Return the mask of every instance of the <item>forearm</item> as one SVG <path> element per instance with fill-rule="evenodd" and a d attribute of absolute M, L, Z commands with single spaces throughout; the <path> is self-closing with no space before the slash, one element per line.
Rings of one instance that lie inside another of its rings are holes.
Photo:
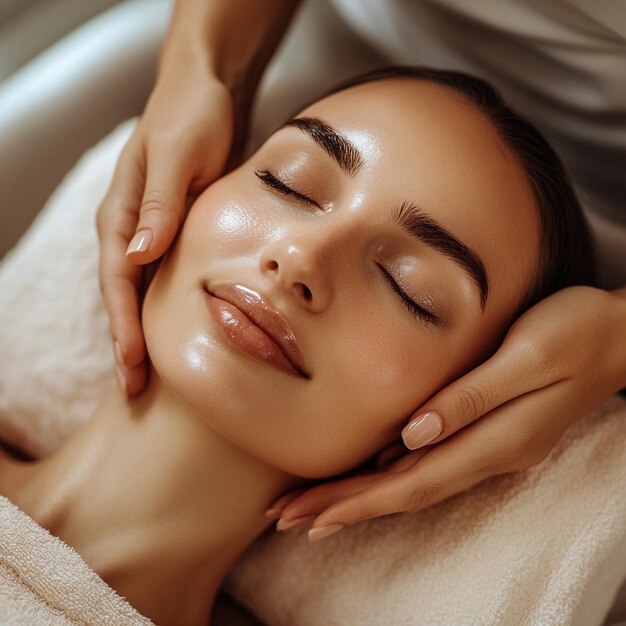
<path fill-rule="evenodd" d="M 205 72 L 221 81 L 231 92 L 237 100 L 251 100 L 265 68 L 286 30 L 301 0 L 177 0 L 174 8 L 159 65 L 159 75 L 187 70 Z"/>

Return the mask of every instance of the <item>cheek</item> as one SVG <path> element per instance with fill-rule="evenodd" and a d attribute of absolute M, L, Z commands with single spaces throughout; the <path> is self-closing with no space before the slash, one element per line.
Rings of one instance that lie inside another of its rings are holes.
<path fill-rule="evenodd" d="M 285 219 L 279 220 L 272 210 L 263 201 L 258 190 L 251 188 L 244 182 L 238 184 L 236 179 L 227 176 L 211 186 L 199 197 L 191 208 L 182 228 L 180 236 L 186 255 L 193 254 L 199 262 L 206 264 L 231 260 L 247 256 L 258 256 L 264 245 L 283 234 L 285 229 Z"/>
<path fill-rule="evenodd" d="M 348 471 L 362 463 L 386 445 L 399 438 L 401 429 L 415 409 L 441 387 L 450 370 L 451 360 L 440 358 L 442 341 L 425 330 L 422 334 L 394 327 L 390 318 L 372 314 L 352 317 L 350 325 L 333 329 L 333 341 L 326 342 L 319 376 L 304 403 L 289 408 L 289 422 L 283 426 L 286 439 L 291 442 L 291 460 L 285 457 L 285 466 L 294 473 L 310 478 L 324 478 Z"/>
<path fill-rule="evenodd" d="M 181 233 L 182 245 L 186 251 L 199 257 L 199 261 L 206 265 L 210 258 L 233 258 L 244 252 L 249 252 L 251 247 L 259 244 L 262 239 L 261 221 L 254 207 L 240 199 L 214 197 L 218 194 L 201 196 L 191 209 Z"/>
<path fill-rule="evenodd" d="M 175 395 L 201 419 L 236 445 L 272 465 L 293 468 L 291 452 L 300 445 L 297 429 L 285 438 L 285 424 L 292 424 L 299 407 L 306 405 L 303 389 L 304 382 L 259 364 L 231 348 L 210 320 L 203 293 L 194 280 L 193 264 L 176 254 L 177 248 L 164 261 L 146 293 L 142 311 L 142 322 L 149 356 L 155 371 L 166 386 Z"/>
<path fill-rule="evenodd" d="M 335 424 L 338 432 L 337 439 L 347 445 L 335 447 L 336 458 L 353 465 L 362 462 L 381 448 L 400 436 L 400 430 L 412 412 L 434 392 L 443 377 L 442 369 L 435 362 L 437 353 L 434 342 L 424 339 L 417 341 L 400 333 L 395 334 L 387 332 L 377 334 L 370 329 L 366 329 L 358 346 L 354 346 L 347 342 L 337 366 L 338 370 L 344 372 L 342 384 L 334 389 L 335 395 L 331 406 L 338 408 Z"/>
<path fill-rule="evenodd" d="M 351 397 L 355 400 L 362 398 L 362 404 L 379 410 L 388 407 L 398 410 L 410 411 L 412 404 L 420 401 L 442 377 L 444 369 L 440 354 L 445 341 L 418 322 L 406 322 L 388 301 L 372 304 L 369 292 L 366 298 L 355 294 L 346 298 L 343 310 L 348 312 L 352 304 L 351 314 L 344 315 L 341 325 L 337 325 L 334 361 L 331 366 L 336 372 L 343 371 L 350 382 Z"/>

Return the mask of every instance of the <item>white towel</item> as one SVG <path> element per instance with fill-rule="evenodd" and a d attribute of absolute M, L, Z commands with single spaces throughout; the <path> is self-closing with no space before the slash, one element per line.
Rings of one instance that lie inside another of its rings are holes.
<path fill-rule="evenodd" d="M 130 626 L 148 626 L 154 623 L 140 614 L 97 575 L 72 548 L 40 526 L 5 497 L 0 496 L 0 624 L 15 626 L 68 626 L 76 624 Z"/>
<path fill-rule="evenodd" d="M 398 514 L 356 525 L 319 542 L 309 543 L 303 530 L 290 537 L 270 535 L 255 543 L 242 557 L 227 579 L 226 590 L 273 626 L 296 624 L 306 626 L 357 624 L 362 625 L 510 625 L 601 624 L 626 573 L 626 400 L 614 397 L 568 430 L 544 462 L 525 472 L 493 477 L 465 492 L 416 514 Z"/>
<path fill-rule="evenodd" d="M 467 491 L 419 513 L 399 514 L 358 524 L 319 542 L 309 543 L 302 529 L 278 535 L 271 528 L 243 554 L 226 579 L 224 589 L 270 626 L 394 625 L 413 624 L 572 624 L 590 626 L 603 622 L 626 572 L 626 400 L 615 396 L 570 428 L 544 462 L 525 472 L 494 477 Z M 61 185 L 27 235 L 0 266 L 0 436 L 35 457 L 44 456 L 59 447 L 92 412 L 113 376 L 113 359 L 106 317 L 97 285 L 97 242 L 94 213 L 108 186 L 117 158 L 136 121 L 131 119 L 86 154 Z M 66 567 L 82 566 L 65 558 Z"/>

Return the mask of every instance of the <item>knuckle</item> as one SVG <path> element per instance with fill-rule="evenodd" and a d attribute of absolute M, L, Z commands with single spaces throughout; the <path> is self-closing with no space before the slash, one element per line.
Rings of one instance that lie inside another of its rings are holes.
<path fill-rule="evenodd" d="M 453 402 L 457 413 L 464 421 L 472 421 L 483 415 L 486 411 L 487 406 L 488 392 L 486 387 L 477 384 L 467 385 L 453 394 Z"/>
<path fill-rule="evenodd" d="M 546 342 L 538 340 L 529 340 L 525 341 L 524 350 L 529 360 L 535 368 L 546 369 L 549 365 L 552 357 L 553 351 L 550 350 Z"/>
<path fill-rule="evenodd" d="M 522 471 L 539 464 L 547 457 L 549 450 L 544 446 L 537 442 L 534 437 L 528 436 L 517 440 L 510 448 L 500 454 L 500 459 L 499 466 L 506 471 Z"/>
<path fill-rule="evenodd" d="M 148 215 L 158 214 L 160 215 L 167 211 L 167 207 L 165 195 L 161 192 L 157 190 L 152 190 L 146 194 L 142 200 L 140 211 L 141 216 L 144 217 Z"/>
<path fill-rule="evenodd" d="M 439 486 L 431 482 L 427 483 L 420 483 L 408 492 L 404 505 L 404 509 L 408 512 L 415 512 L 427 507 L 434 503 L 440 490 Z"/>
<path fill-rule="evenodd" d="M 504 473 L 520 471 L 527 469 L 527 454 L 525 453 L 509 451 L 507 455 L 502 458 L 499 464 L 499 473 Z"/>
<path fill-rule="evenodd" d="M 497 452 L 491 451 L 484 459 L 481 468 L 485 476 L 491 476 L 512 471 L 508 466 L 511 459 L 509 453 L 505 454 L 502 452 Z"/>
<path fill-rule="evenodd" d="M 512 466 L 516 469 L 524 469 L 530 454 L 529 454 L 532 449 L 532 443 L 528 437 L 523 437 L 515 440 L 515 441 L 508 450 L 505 456 L 505 466 Z"/>
<path fill-rule="evenodd" d="M 529 337 L 518 338 L 517 347 L 521 361 L 527 364 L 529 370 L 534 377 L 538 377 L 543 380 L 547 377 L 551 378 L 553 373 L 560 369 L 563 351 L 561 346 L 550 340 L 545 338 Z"/>
<path fill-rule="evenodd" d="M 518 359 L 528 362 L 535 362 L 541 358 L 542 354 L 542 345 L 535 335 L 535 336 L 519 331 L 521 332 L 512 335 L 511 344 L 515 351 Z"/>
<path fill-rule="evenodd" d="M 535 444 L 527 450 L 525 458 L 526 469 L 532 467 L 536 466 L 540 464 L 546 459 L 550 452 L 550 448 L 545 446 L 546 445 Z"/>
<path fill-rule="evenodd" d="M 162 155 L 164 156 L 172 153 L 178 145 L 180 147 L 181 137 L 181 124 L 186 124 L 186 120 L 176 120 L 172 126 L 155 128 L 147 135 L 145 143 L 147 154 L 153 158 Z"/>

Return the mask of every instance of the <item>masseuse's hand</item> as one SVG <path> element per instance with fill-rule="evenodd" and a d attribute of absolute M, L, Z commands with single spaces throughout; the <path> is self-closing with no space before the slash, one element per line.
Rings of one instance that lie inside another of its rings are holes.
<path fill-rule="evenodd" d="M 146 348 L 140 321 L 140 291 L 148 278 L 148 264 L 162 256 L 174 239 L 188 209 L 187 195 L 197 195 L 223 172 L 234 142 L 233 154 L 241 149 L 241 142 L 233 139 L 235 125 L 239 134 L 243 125 L 235 122 L 230 92 L 219 82 L 209 76 L 179 67 L 176 72 L 166 73 L 159 78 L 139 123 L 121 154 L 109 189 L 97 212 L 97 225 L 100 242 L 100 285 L 109 318 L 120 384 L 130 396 L 144 388 L 147 375 Z"/>
<path fill-rule="evenodd" d="M 604 399 L 626 385 L 626 298 L 624 292 L 607 292 L 589 287 L 578 286 L 564 289 L 537 304 L 517 320 L 492 358 L 439 392 L 418 409 L 402 434 L 410 452 L 396 444 L 384 450 L 378 458 L 379 469 L 288 493 L 273 504 L 267 516 L 278 517 L 278 510 L 283 509 L 278 529 L 294 526 L 286 523 L 299 517 L 317 515 L 308 537 L 314 540 L 361 521 L 392 513 L 419 511 L 462 491 L 490 476 L 526 469 L 542 462 L 569 426 Z"/>

